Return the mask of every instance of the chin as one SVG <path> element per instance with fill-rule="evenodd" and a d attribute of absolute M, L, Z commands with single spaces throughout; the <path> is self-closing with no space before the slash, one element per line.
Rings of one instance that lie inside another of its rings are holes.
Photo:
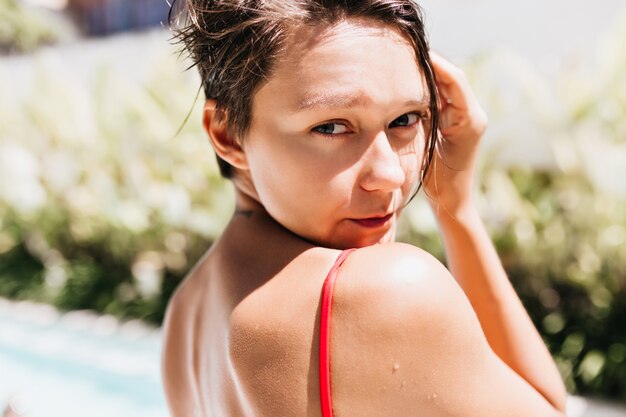
<path fill-rule="evenodd" d="M 377 233 L 354 233 L 354 229 L 349 232 L 341 231 L 344 233 L 337 233 L 333 234 L 327 238 L 316 238 L 299 235 L 302 238 L 315 245 L 334 249 L 343 250 L 353 248 L 358 248 L 372 246 L 377 244 L 381 244 L 395 242 L 396 232 L 395 224 L 392 224 L 388 230 L 384 231 L 382 230 Z"/>
<path fill-rule="evenodd" d="M 364 247 L 371 246 L 378 244 L 390 243 L 395 241 L 395 228 L 392 228 L 383 235 L 375 235 L 365 236 L 359 239 L 354 240 L 338 246 L 337 249 L 358 248 Z"/>
<path fill-rule="evenodd" d="M 395 229 L 394 232 L 386 234 L 383 238 L 378 241 L 377 243 L 390 243 L 395 242 Z"/>

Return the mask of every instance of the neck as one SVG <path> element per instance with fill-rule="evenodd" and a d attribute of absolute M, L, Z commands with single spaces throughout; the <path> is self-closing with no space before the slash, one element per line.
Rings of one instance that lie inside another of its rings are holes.
<path fill-rule="evenodd" d="M 255 218 L 262 217 L 271 217 L 265 208 L 258 200 L 257 196 L 252 196 L 248 193 L 247 193 L 236 187 L 236 203 L 234 216 L 240 216 L 246 218 L 250 218 L 254 216 Z"/>

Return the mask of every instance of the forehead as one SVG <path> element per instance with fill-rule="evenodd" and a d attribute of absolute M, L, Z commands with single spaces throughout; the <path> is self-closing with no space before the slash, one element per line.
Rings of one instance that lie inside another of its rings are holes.
<path fill-rule="evenodd" d="M 417 64 L 414 50 L 408 39 L 395 28 L 370 19 L 350 19 L 325 27 L 305 26 L 292 30 L 285 49 L 275 64 L 270 78 L 259 90 L 254 99 L 254 106 L 270 100 L 283 106 L 285 110 L 300 111 L 320 103 L 340 106 L 373 104 L 390 105 L 396 102 L 425 101 L 423 76 Z"/>

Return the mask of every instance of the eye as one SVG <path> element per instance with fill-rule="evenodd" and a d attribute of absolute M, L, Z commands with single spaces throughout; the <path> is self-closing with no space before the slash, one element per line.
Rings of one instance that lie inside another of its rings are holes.
<path fill-rule="evenodd" d="M 334 122 L 325 123 L 317 126 L 312 129 L 314 131 L 321 134 L 330 136 L 337 135 L 349 132 L 349 128 L 343 124 Z"/>
<path fill-rule="evenodd" d="M 406 127 L 411 126 L 419 122 L 423 117 L 422 113 L 407 113 L 395 119 L 389 126 L 390 128 L 399 127 Z"/>

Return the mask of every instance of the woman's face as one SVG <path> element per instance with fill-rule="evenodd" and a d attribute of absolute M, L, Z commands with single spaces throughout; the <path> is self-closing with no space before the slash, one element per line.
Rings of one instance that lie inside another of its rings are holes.
<path fill-rule="evenodd" d="M 391 27 L 369 20 L 348 20 L 327 28 L 303 27 L 294 31 L 282 57 L 276 64 L 269 80 L 255 94 L 252 105 L 252 123 L 243 145 L 258 200 L 275 220 L 294 233 L 323 246 L 337 248 L 360 247 L 394 240 L 397 216 L 417 184 L 425 139 L 425 120 L 428 116 L 428 98 L 412 47 L 402 35 Z"/>

